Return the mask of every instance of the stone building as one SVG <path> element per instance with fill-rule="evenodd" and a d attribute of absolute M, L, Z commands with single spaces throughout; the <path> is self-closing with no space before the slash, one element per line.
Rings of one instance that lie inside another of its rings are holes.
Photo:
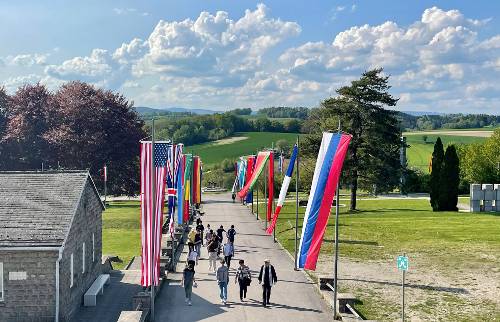
<path fill-rule="evenodd" d="M 65 171 L 63 172 L 0 172 L 0 321 L 70 321 L 77 308 L 83 304 L 83 295 L 101 272 L 102 240 L 102 213 L 104 206 L 89 173 L 85 171 Z"/>

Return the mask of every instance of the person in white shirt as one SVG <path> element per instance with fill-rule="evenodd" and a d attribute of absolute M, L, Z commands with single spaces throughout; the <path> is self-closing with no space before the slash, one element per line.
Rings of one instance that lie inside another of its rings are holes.
<path fill-rule="evenodd" d="M 225 244 L 223 248 L 224 259 L 227 265 L 228 269 L 230 268 L 230 264 L 232 256 L 233 256 L 234 252 L 233 244 L 230 242 L 229 242 Z"/>

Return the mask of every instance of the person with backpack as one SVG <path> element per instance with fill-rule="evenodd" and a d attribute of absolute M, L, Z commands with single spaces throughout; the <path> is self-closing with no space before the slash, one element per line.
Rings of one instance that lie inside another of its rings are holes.
<path fill-rule="evenodd" d="M 233 224 L 232 226 L 231 224 L 231 228 L 227 231 L 226 236 L 227 234 L 227 238 L 230 243 L 234 244 L 235 237 L 236 233 L 236 231 Z"/>
<path fill-rule="evenodd" d="M 182 284 L 184 286 L 186 299 L 185 300 L 186 303 L 191 306 L 192 304 L 191 300 L 192 298 L 192 290 L 193 284 L 196 288 L 195 272 L 193 263 L 189 263 L 184 270 L 181 282 L 181 286 Z"/>
<path fill-rule="evenodd" d="M 198 259 L 199 259 L 201 254 L 201 250 L 202 240 L 201 233 L 202 232 L 198 231 L 197 232 L 194 239 L 194 244 L 195 250 L 197 253 Z"/>
<path fill-rule="evenodd" d="M 232 243 L 229 242 L 225 244 L 223 248 L 223 253 L 225 261 L 227 264 L 228 270 L 230 267 L 231 258 L 233 257 L 233 247 Z"/>
<path fill-rule="evenodd" d="M 217 237 L 214 233 L 211 240 L 210 240 L 207 246 L 207 247 L 209 254 L 209 271 L 211 271 L 215 272 L 216 270 L 217 251 L 219 247 L 219 242 Z"/>
<path fill-rule="evenodd" d="M 222 224 L 218 230 L 217 228 L 217 235 L 219 242 L 219 247 L 217 253 L 218 257 L 220 255 L 223 242 L 223 238 L 224 232 L 226 232 Z"/>
<path fill-rule="evenodd" d="M 188 242 L 189 252 L 191 252 L 194 248 L 195 237 L 196 233 L 196 229 L 194 228 L 192 228 L 188 235 Z"/>
<path fill-rule="evenodd" d="M 277 283 L 277 277 L 274 266 L 270 264 L 270 260 L 266 259 L 260 270 L 258 279 L 260 284 L 262 284 L 263 294 L 263 306 L 265 307 L 270 304 L 269 302 L 271 291 L 272 285 Z"/>
<path fill-rule="evenodd" d="M 229 280 L 229 272 L 227 266 L 223 265 L 225 264 L 224 260 L 220 260 L 221 265 L 217 270 L 216 276 L 217 280 L 220 290 L 220 296 L 221 302 L 225 305 L 227 302 L 227 288 Z"/>
<path fill-rule="evenodd" d="M 199 233 L 200 231 L 201 239 L 201 245 L 203 245 L 203 237 L 205 228 L 202 221 L 201 220 L 200 218 L 197 224 L 196 229 Z"/>
<path fill-rule="evenodd" d="M 240 301 L 242 301 L 243 302 L 246 297 L 248 285 L 249 287 L 251 283 L 251 272 L 249 268 L 249 267 L 244 264 L 244 260 L 240 259 L 242 260 L 239 260 L 239 266 L 235 278 L 235 283 L 239 283 L 240 297 Z"/>

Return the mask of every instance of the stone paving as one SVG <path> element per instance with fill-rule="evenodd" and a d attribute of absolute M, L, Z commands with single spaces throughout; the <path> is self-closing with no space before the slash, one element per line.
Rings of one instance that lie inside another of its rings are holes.
<path fill-rule="evenodd" d="M 332 311 L 321 298 L 315 287 L 305 276 L 303 272 L 293 270 L 293 261 L 287 253 L 264 232 L 262 222 L 256 220 L 247 208 L 238 203 L 232 204 L 230 194 L 204 194 L 204 208 L 205 214 L 202 219 L 205 226 L 209 223 L 214 229 L 222 224 L 226 230 L 234 223 L 237 233 L 235 243 L 235 257 L 231 263 L 230 282 L 228 289 L 228 305 L 221 304 L 219 298 L 219 292 L 214 273 L 208 272 L 208 265 L 206 248 L 202 248 L 202 258 L 196 268 L 196 278 L 198 282 L 198 287 L 193 289 L 193 306 L 187 306 L 184 300 L 184 289 L 180 286 L 181 274 L 184 264 L 179 262 L 177 270 L 179 273 L 169 274 L 170 284 L 163 288 L 157 299 L 155 309 L 155 321 L 230 321 L 234 322 L 249 321 L 332 321 Z M 261 304 L 262 292 L 257 280 L 258 272 L 265 258 L 269 258 L 276 269 L 278 277 L 278 284 L 272 288 L 271 301 L 270 307 L 264 308 Z M 240 302 L 238 285 L 234 283 L 235 270 L 238 260 L 243 258 L 252 271 L 253 279 L 245 302 Z"/>

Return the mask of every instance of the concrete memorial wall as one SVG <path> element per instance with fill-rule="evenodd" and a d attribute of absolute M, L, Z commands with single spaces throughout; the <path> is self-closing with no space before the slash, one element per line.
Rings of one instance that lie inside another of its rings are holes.
<path fill-rule="evenodd" d="M 471 184 L 470 191 L 470 212 L 489 212 L 500 211 L 500 184 Z"/>

